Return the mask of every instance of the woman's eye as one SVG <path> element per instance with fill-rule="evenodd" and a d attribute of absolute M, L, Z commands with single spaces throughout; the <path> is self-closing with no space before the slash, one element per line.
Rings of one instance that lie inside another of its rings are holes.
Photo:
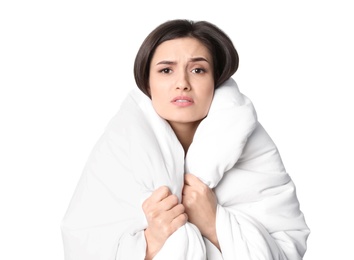
<path fill-rule="evenodd" d="M 206 70 L 199 68 L 195 68 L 197 69 L 193 69 L 192 72 L 198 74 L 206 72 L 204 71 Z"/>
<path fill-rule="evenodd" d="M 163 68 L 165 69 L 160 70 L 160 72 L 166 74 L 171 73 L 171 69 L 167 68 Z"/>

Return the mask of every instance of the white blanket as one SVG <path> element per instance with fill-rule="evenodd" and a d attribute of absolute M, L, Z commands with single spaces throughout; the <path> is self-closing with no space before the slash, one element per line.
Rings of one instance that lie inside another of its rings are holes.
<path fill-rule="evenodd" d="M 222 254 L 214 245 L 204 238 L 193 224 L 187 223 L 170 236 L 163 247 L 154 259 L 175 260 L 198 260 L 209 259 L 214 260 L 287 259 L 296 260 L 302 258 L 306 250 L 306 242 L 309 232 L 297 199 L 294 184 L 285 170 L 276 147 L 258 121 L 251 101 L 239 91 L 234 79 L 230 79 L 216 90 L 208 116 L 202 121 L 198 128 L 186 157 L 182 147 L 168 123 L 157 115 L 151 104 L 151 100 L 138 90 L 132 90 L 94 148 L 85 168 L 62 224 L 62 231 L 66 260 L 83 260 L 144 259 L 146 247 L 144 233 L 147 223 L 141 206 L 143 201 L 158 187 L 165 184 L 180 200 L 185 172 L 194 174 L 215 191 L 218 200 L 216 224 L 217 234 Z"/>

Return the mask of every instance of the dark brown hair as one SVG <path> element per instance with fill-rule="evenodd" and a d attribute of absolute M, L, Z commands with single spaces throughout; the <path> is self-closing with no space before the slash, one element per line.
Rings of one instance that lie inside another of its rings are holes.
<path fill-rule="evenodd" d="M 178 38 L 189 37 L 195 38 L 204 44 L 211 53 L 213 60 L 214 75 L 215 89 L 232 76 L 237 70 L 239 62 L 238 54 L 230 38 L 220 29 L 211 23 L 204 21 L 198 21 L 196 22 L 188 20 L 177 19 L 165 22 L 154 29 L 146 38 L 142 44 L 136 56 L 134 66 L 134 75 L 136 83 L 140 90 L 148 96 L 150 97 L 148 92 L 149 86 L 149 77 L 150 63 L 156 49 L 160 44 L 166 41 Z"/>

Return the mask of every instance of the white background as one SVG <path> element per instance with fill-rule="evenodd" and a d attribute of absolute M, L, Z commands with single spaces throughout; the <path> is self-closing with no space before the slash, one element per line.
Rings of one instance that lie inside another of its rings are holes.
<path fill-rule="evenodd" d="M 232 39 L 240 55 L 240 67 L 234 77 L 243 93 L 253 100 L 260 120 L 278 146 L 287 170 L 295 182 L 302 210 L 312 232 L 308 240 L 308 249 L 305 259 L 354 259 L 353 246 L 353 173 L 353 132 L 354 42 L 353 38 L 354 10 L 349 0 L 253 1 L 120 1 L 93 0 L 29 1 L 5 0 L 0 2 L 0 252 L 0 259 L 19 259 L 54 260 L 63 258 L 60 224 L 91 149 L 118 108 L 127 91 L 135 87 L 132 70 L 134 58 L 139 46 L 148 33 L 159 24 L 169 19 L 180 18 L 210 21 L 222 28 Z"/>

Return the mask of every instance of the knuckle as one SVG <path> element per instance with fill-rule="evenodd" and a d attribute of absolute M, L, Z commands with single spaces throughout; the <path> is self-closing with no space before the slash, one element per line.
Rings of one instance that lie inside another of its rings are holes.
<path fill-rule="evenodd" d="M 185 213 L 183 213 L 179 215 L 178 218 L 183 221 L 187 219 L 187 214 Z"/>
<path fill-rule="evenodd" d="M 191 191 L 190 194 L 189 198 L 192 200 L 196 200 L 196 199 L 198 196 L 198 192 L 196 191 Z"/>
<path fill-rule="evenodd" d="M 171 227 L 172 226 L 166 225 L 165 224 L 162 228 L 162 232 L 167 235 L 169 235 L 173 233 L 173 231 Z"/>
<path fill-rule="evenodd" d="M 204 195 L 208 193 L 209 191 L 209 187 L 205 185 L 201 186 L 200 190 L 201 188 L 201 193 Z"/>
<path fill-rule="evenodd" d="M 185 213 L 181 214 L 176 218 L 176 223 L 175 228 L 178 229 L 178 228 L 186 223 L 188 219 L 188 215 Z"/>
<path fill-rule="evenodd" d="M 143 202 L 142 207 L 143 211 L 146 213 L 147 212 L 149 208 L 149 204 L 147 200 Z"/>
<path fill-rule="evenodd" d="M 185 211 L 185 206 L 183 204 L 179 204 L 175 207 L 177 207 L 178 212 L 184 213 Z"/>
<path fill-rule="evenodd" d="M 178 204 L 178 197 L 177 196 L 173 194 L 174 195 L 170 195 L 171 203 L 174 205 Z"/>
<path fill-rule="evenodd" d="M 159 190 L 163 196 L 168 196 L 170 192 L 169 188 L 166 186 L 161 186 L 159 189 Z"/>
<path fill-rule="evenodd" d="M 182 212 L 184 212 L 185 206 L 182 204 L 178 204 L 177 207 L 179 207 Z"/>
<path fill-rule="evenodd" d="M 182 219 L 184 223 L 182 224 L 185 224 L 188 220 L 188 215 L 185 213 L 181 215 L 183 216 Z"/>
<path fill-rule="evenodd" d="M 156 218 L 156 224 L 160 226 L 164 227 L 164 220 L 161 218 Z"/>
<path fill-rule="evenodd" d="M 161 186 L 161 190 L 164 192 L 168 193 L 169 192 L 169 188 L 166 186 Z"/>
<path fill-rule="evenodd" d="M 183 205 L 186 210 L 187 207 L 187 209 L 191 207 L 193 203 L 192 203 L 190 199 L 187 199 L 183 201 Z"/>
<path fill-rule="evenodd" d="M 150 220 L 155 220 L 158 216 L 158 215 L 156 211 L 150 211 L 146 213 L 146 217 Z"/>

